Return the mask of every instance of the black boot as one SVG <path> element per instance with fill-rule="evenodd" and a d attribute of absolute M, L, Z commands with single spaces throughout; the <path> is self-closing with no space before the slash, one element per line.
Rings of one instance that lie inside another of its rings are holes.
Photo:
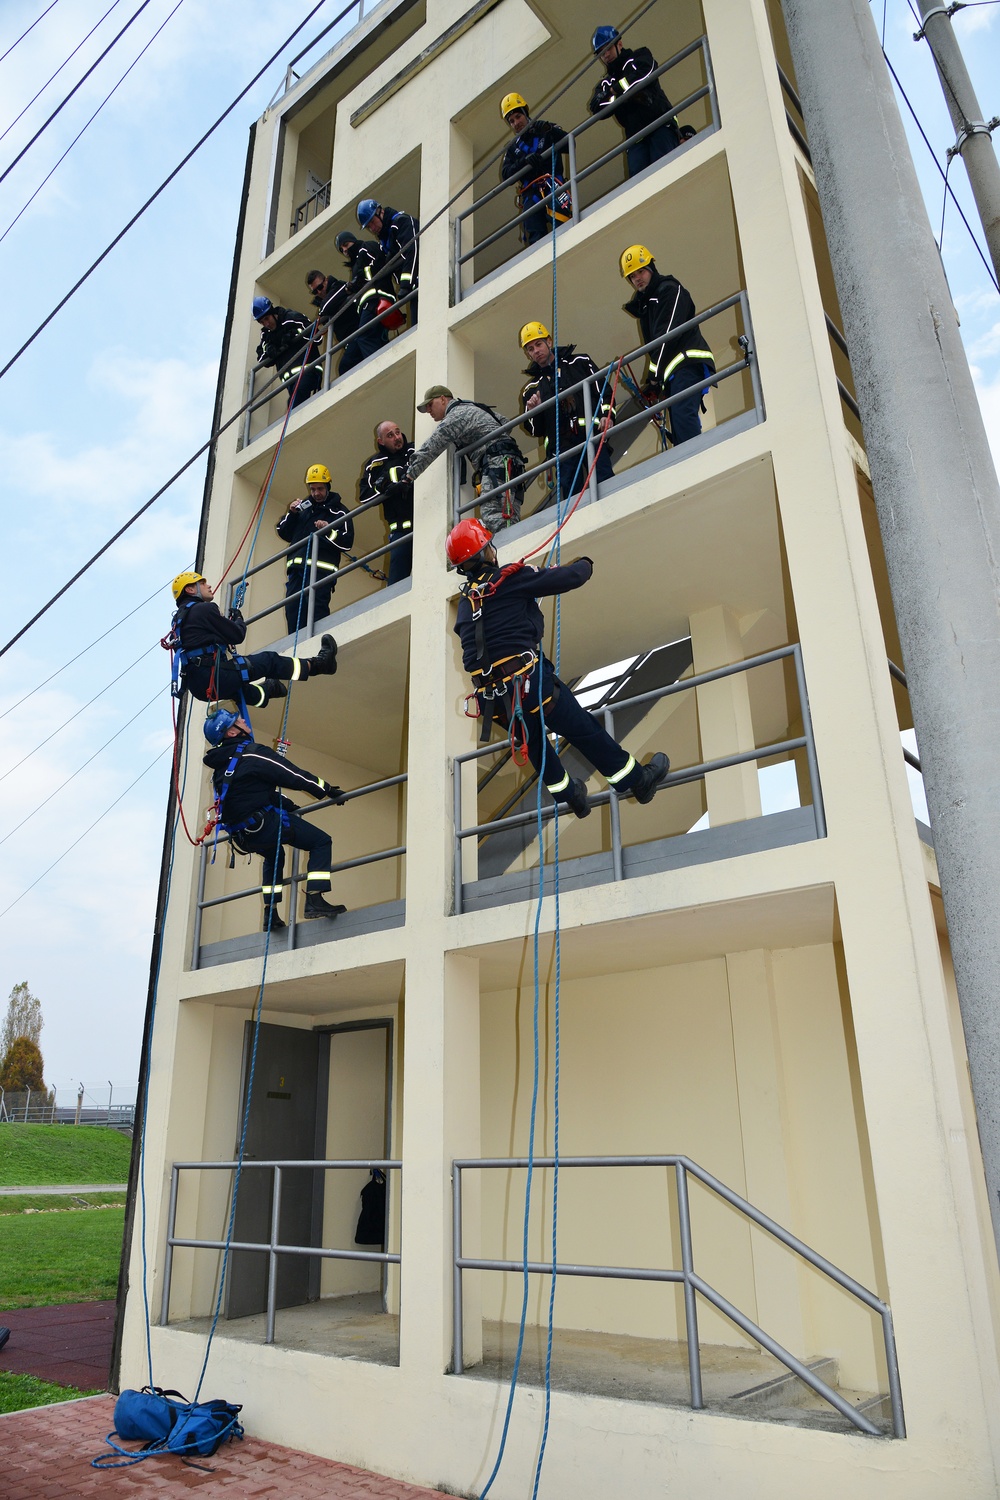
<path fill-rule="evenodd" d="M 337 669 L 337 645 L 333 637 L 325 633 L 321 638 L 321 648 L 315 657 L 309 659 L 310 676 L 317 675 L 334 675 Z"/>
<path fill-rule="evenodd" d="M 256 683 L 252 684 L 247 693 L 247 702 L 249 707 L 260 708 L 266 706 L 272 697 L 287 697 L 287 687 L 283 681 L 273 678 L 266 678 Z"/>
<path fill-rule="evenodd" d="M 303 914 L 304 919 L 319 917 L 334 918 L 347 911 L 346 906 L 328 903 L 322 894 L 313 893 L 306 896 Z"/>
<path fill-rule="evenodd" d="M 272 934 L 276 932 L 286 930 L 286 924 L 281 918 L 277 910 L 270 910 L 265 906 L 262 926 L 262 930 L 266 932 L 270 931 Z"/>
<path fill-rule="evenodd" d="M 669 774 L 670 760 L 664 752 L 656 752 L 647 763 L 639 767 L 639 778 L 630 790 L 636 801 L 642 804 L 646 804 L 653 800 L 656 791 Z"/>
<path fill-rule="evenodd" d="M 590 815 L 591 809 L 588 798 L 585 782 L 581 779 L 572 779 L 559 800 L 575 814 L 577 818 L 584 818 Z"/>

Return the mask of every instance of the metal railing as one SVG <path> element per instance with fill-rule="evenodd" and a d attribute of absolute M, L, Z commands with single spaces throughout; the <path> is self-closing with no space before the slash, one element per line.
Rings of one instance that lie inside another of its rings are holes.
<path fill-rule="evenodd" d="M 282 1172 L 288 1170 L 361 1170 L 402 1171 L 402 1162 L 395 1160 L 244 1160 L 241 1164 L 234 1161 L 202 1162 L 175 1162 L 172 1166 L 160 1325 L 165 1327 L 168 1323 L 174 1249 L 180 1248 L 226 1250 L 227 1240 L 213 1240 L 176 1236 L 176 1222 L 179 1176 L 182 1171 L 229 1171 L 270 1170 L 273 1174 L 270 1238 L 267 1242 L 229 1241 L 228 1250 L 268 1253 L 266 1344 L 274 1343 L 277 1282 L 277 1263 L 279 1255 L 295 1255 L 322 1259 L 398 1265 L 402 1259 L 398 1252 L 330 1249 L 325 1247 L 289 1245 L 281 1242 L 279 1236 L 282 1189 Z M 388 1233 L 388 1211 L 385 1228 Z"/>
<path fill-rule="evenodd" d="M 210 843 L 201 844 L 192 946 L 191 969 L 199 969 L 204 911 L 209 909 L 260 894 L 263 889 L 260 883 L 241 890 L 210 898 L 205 897 L 206 880 L 210 857 Z M 408 778 L 405 772 L 367 785 L 346 791 L 337 799 L 324 799 L 298 810 L 298 817 L 308 817 L 320 810 L 407 783 Z M 292 849 L 291 873 L 281 880 L 282 887 L 289 886 L 292 892 L 285 949 L 295 949 L 298 924 L 295 895 L 297 884 L 308 877 L 299 871 L 299 850 Z M 352 869 L 406 856 L 406 844 L 331 864 L 330 876 Z M 217 843 L 222 846 L 230 841 L 228 835 L 220 831 Z M 280 946 L 276 934 L 271 939 L 272 947 Z M 214 842 L 211 847 L 214 855 Z"/>
<path fill-rule="evenodd" d="M 849 349 L 844 335 L 828 313 L 824 313 L 829 338 L 850 362 L 850 356 Z M 837 380 L 838 390 L 843 403 L 860 422 L 861 418 L 860 409 L 855 399 L 838 375 Z"/>
<path fill-rule="evenodd" d="M 656 1156 L 601 1156 L 559 1157 L 558 1167 L 563 1168 L 673 1168 L 675 1172 L 682 1268 L 668 1269 L 568 1264 L 464 1256 L 463 1245 L 462 1172 L 471 1169 L 523 1169 L 529 1166 L 528 1158 L 486 1158 L 453 1161 L 453 1370 L 458 1376 L 464 1372 L 464 1320 L 462 1274 L 466 1270 L 513 1272 L 577 1277 L 673 1283 L 683 1285 L 691 1408 L 704 1409 L 697 1303 L 697 1293 L 867 1435 L 883 1436 L 880 1428 L 700 1276 L 695 1269 L 688 1187 L 689 1175 L 851 1295 L 880 1318 L 885 1353 L 894 1437 L 904 1438 L 906 1434 L 891 1311 L 885 1302 L 685 1155 Z M 535 1156 L 531 1164 L 535 1169 L 555 1167 L 556 1158 Z"/>
<path fill-rule="evenodd" d="M 294 235 L 298 230 L 328 208 L 331 200 L 331 181 L 327 182 L 317 189 L 301 204 L 296 208 L 295 213 L 290 225 L 290 234 Z"/>
<path fill-rule="evenodd" d="M 612 430 L 616 438 L 631 430 L 639 430 L 654 418 L 689 396 L 692 391 L 720 385 L 726 379 L 749 372 L 756 422 L 763 422 L 765 414 L 759 372 L 752 340 L 752 326 L 747 293 L 742 290 L 700 312 L 691 319 L 622 356 L 620 363 L 625 366 L 683 335 L 687 331 L 733 308 L 740 308 L 743 332 L 737 336 L 743 357 L 644 409 L 636 415 L 615 423 Z M 606 381 L 609 394 L 619 360 L 614 359 L 582 381 L 559 391 L 559 403 L 579 393 L 587 435 L 586 441 L 560 450 L 560 465 L 586 452 L 586 458 L 577 471 L 588 481 L 588 497 L 592 501 L 598 498 L 595 459 L 599 437 L 594 431 L 592 385 Z M 453 515 L 455 521 L 513 485 L 525 486 L 555 465 L 554 455 L 527 468 L 510 483 L 484 490 L 473 499 L 462 502 L 460 481 L 463 462 L 470 458 L 470 447 L 455 451 L 452 460 Z M 533 420 L 555 406 L 557 398 L 553 396 L 541 402 L 531 410 L 497 427 L 491 439 L 513 434 L 529 416 Z M 481 438 L 471 446 L 479 450 L 484 446 Z"/>
<path fill-rule="evenodd" d="M 705 98 L 709 99 L 711 122 L 706 131 L 719 129 L 718 103 L 707 38 L 703 35 L 656 68 L 642 83 L 646 86 L 696 53 L 702 54 L 706 82 L 652 122 L 583 168 L 577 167 L 577 143 L 584 133 L 614 114 L 622 101 L 617 99 L 567 132 L 563 150 L 568 158 L 568 172 L 566 180 L 572 195 L 572 216 L 567 222 L 570 226 L 579 222 L 581 215 L 579 187 L 581 183 L 663 125 Z M 454 222 L 453 300 L 456 304 L 461 301 L 464 293 L 462 268 L 477 255 L 526 221 L 529 217 L 553 202 L 556 195 L 555 189 L 516 215 L 467 250 L 463 250 L 463 226 L 465 221 L 502 193 L 516 190 L 516 179 L 509 178 L 490 190 L 457 215 Z"/>
<path fill-rule="evenodd" d="M 801 125 L 796 121 L 786 107 L 785 112 L 786 122 L 790 133 L 807 161 L 811 166 L 812 160 L 804 132 L 804 116 L 800 99 L 785 71 L 777 64 L 777 70 L 782 90 L 798 115 Z"/>
<path fill-rule="evenodd" d="M 887 658 L 888 669 L 892 678 L 901 685 L 908 694 L 908 682 L 905 674 L 901 668 L 894 663 L 891 659 Z M 909 765 L 919 774 L 922 775 L 922 767 L 920 759 L 904 745 L 901 747 L 904 760 Z"/>
<path fill-rule="evenodd" d="M 614 737 L 615 714 L 788 658 L 792 659 L 803 726 L 803 734 L 670 772 L 658 791 L 702 779 L 715 771 L 804 750 L 808 769 L 816 838 L 826 837 L 826 824 L 813 731 L 800 645 L 795 642 L 752 658 L 686 678 L 648 692 L 605 705 L 599 712 L 605 728 Z M 505 739 L 453 758 L 454 836 L 454 913 L 463 912 L 462 841 L 538 822 L 538 809 L 463 826 L 462 764 L 487 756 L 506 753 L 509 748 Z M 609 806 L 613 881 L 625 880 L 619 798 L 611 788 L 589 795 L 590 807 Z M 554 803 L 541 809 L 541 819 L 548 822 L 557 814 Z"/>
<path fill-rule="evenodd" d="M 280 95 L 286 93 L 300 81 L 301 75 L 295 72 L 295 65 L 315 47 L 321 39 L 341 23 L 355 6 L 349 6 L 326 26 L 302 49 L 287 64 L 283 82 L 272 97 L 268 105 L 269 110 Z M 348 26 L 339 40 L 343 40 L 359 25 L 365 17 L 366 0 L 357 0 L 357 18 Z M 368 7 L 369 11 L 375 7 L 369 3 Z"/>

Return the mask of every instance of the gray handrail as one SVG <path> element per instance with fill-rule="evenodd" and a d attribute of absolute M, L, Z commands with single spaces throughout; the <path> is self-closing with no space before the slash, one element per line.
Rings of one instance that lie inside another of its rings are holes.
<path fill-rule="evenodd" d="M 708 1283 L 695 1270 L 687 1180 L 691 1176 L 879 1316 L 882 1327 L 894 1437 L 904 1438 L 906 1433 L 891 1310 L 883 1300 L 686 1155 L 664 1155 L 474 1158 L 453 1160 L 453 1373 L 464 1373 L 464 1317 L 462 1275 L 463 1270 L 491 1270 L 591 1277 L 601 1279 L 665 1281 L 684 1284 L 691 1407 L 704 1408 L 695 1292 L 707 1300 L 864 1433 L 882 1437 L 881 1429 Z M 473 1169 L 524 1169 L 529 1168 L 674 1168 L 683 1266 L 679 1270 L 568 1264 L 468 1257 L 463 1254 L 462 1171 Z"/>
<path fill-rule="evenodd" d="M 825 838 L 827 830 L 813 728 L 800 644 L 796 642 L 750 658 L 673 682 L 663 687 L 604 705 L 601 711 L 608 733 L 613 735 L 615 714 L 788 658 L 792 658 L 804 733 L 775 743 L 742 751 L 670 772 L 657 791 L 702 779 L 713 772 L 804 749 L 808 768 L 816 838 Z M 465 839 L 530 825 L 556 817 L 556 804 L 508 816 L 464 826 L 461 772 L 462 764 L 493 754 L 507 753 L 506 741 L 497 741 L 453 757 L 454 872 L 453 881 L 455 915 L 463 913 L 462 843 Z M 608 804 L 612 812 L 611 825 L 613 880 L 624 880 L 620 821 L 617 815 L 617 793 L 609 788 L 588 797 L 592 807 Z"/>
<path fill-rule="evenodd" d="M 172 1163 L 164 1269 L 164 1280 L 160 1311 L 160 1327 L 168 1324 L 174 1248 L 184 1248 L 262 1252 L 268 1254 L 266 1344 L 274 1343 L 277 1259 L 279 1255 L 301 1255 L 315 1258 L 385 1264 L 401 1264 L 401 1256 L 399 1252 L 348 1250 L 283 1244 L 279 1239 L 282 1175 L 284 1170 L 361 1170 L 402 1171 L 402 1161 L 389 1159 L 281 1160 L 245 1159 L 241 1161 L 185 1161 Z M 175 1234 L 180 1171 L 237 1171 L 261 1169 L 273 1171 L 274 1177 L 270 1239 L 265 1242 L 258 1242 L 180 1237 Z"/>

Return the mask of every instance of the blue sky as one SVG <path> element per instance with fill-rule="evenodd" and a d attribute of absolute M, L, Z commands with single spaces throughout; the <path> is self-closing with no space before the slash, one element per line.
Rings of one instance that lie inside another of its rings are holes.
<path fill-rule="evenodd" d="M 249 126 L 276 91 L 285 70 L 280 61 L 0 384 L 0 438 L 5 486 L 1 541 L 9 564 L 0 615 L 0 639 L 5 640 L 204 439 L 209 431 Z M 204 467 L 200 462 L 0 664 L 0 914 L 8 907 L 171 742 L 165 656 L 156 643 L 169 622 L 168 580 L 192 558 Z M 0 246 L 4 267 L 3 363 L 310 7 L 306 0 L 183 0 L 149 50 Z M 62 1089 L 135 1080 L 169 764 L 165 754 L 110 815 L 0 920 L 0 1007 L 14 982 L 26 978 L 43 1002 L 46 1079 Z M 995 449 L 1000 452 L 1000 302 L 953 208 L 948 209 L 943 255 Z M 177 0 L 153 0 L 119 45 L 0 187 L 0 235 L 117 78 L 172 11 Z M 1 130 L 110 5 L 111 0 L 62 0 L 0 66 Z M 886 47 L 940 157 L 954 137 L 926 47 L 911 40 L 915 24 L 904 0 L 887 0 Z M 93 37 L 0 144 L 0 167 L 8 162 L 135 8 L 138 0 L 121 0 Z M 999 109 L 1000 21 L 996 4 L 967 9 L 956 20 L 987 117 Z M 44 9 L 47 0 L 8 0 L 0 9 L 0 52 Z M 920 139 L 912 146 L 935 228 L 940 224 L 942 183 Z M 18 708 L 18 700 L 149 595 L 130 619 Z M 950 177 L 971 222 L 976 219 L 960 162 Z M 313 36 L 340 6 L 328 4 L 291 50 Z M 63 730 L 58 727 L 123 672 L 117 682 Z"/>

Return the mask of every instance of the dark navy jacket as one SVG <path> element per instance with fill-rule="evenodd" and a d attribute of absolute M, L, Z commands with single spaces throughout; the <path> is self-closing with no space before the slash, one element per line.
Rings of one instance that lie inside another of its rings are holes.
<path fill-rule="evenodd" d="M 673 276 L 661 274 L 653 264 L 651 278 L 645 290 L 636 293 L 623 309 L 639 321 L 644 344 L 695 317 L 696 309 L 689 292 Z M 664 389 L 670 376 L 686 359 L 708 364 L 714 368 L 714 357 L 706 345 L 700 326 L 696 325 L 674 338 L 666 338 L 658 350 L 652 351 L 649 357 L 649 383 Z"/>
<path fill-rule="evenodd" d="M 407 440 L 403 448 L 397 452 L 379 445 L 376 453 L 367 461 L 361 477 L 359 499 L 362 504 L 376 497 L 381 497 L 383 513 L 391 531 L 411 529 L 413 520 L 413 482 L 406 479 L 407 465 L 415 450 L 414 445 Z"/>
<path fill-rule="evenodd" d="M 590 113 L 594 114 L 614 99 L 620 99 L 618 107 L 611 112 L 625 131 L 626 136 L 630 136 L 667 113 L 671 107 L 658 79 L 643 87 L 638 86 L 658 65 L 650 50 L 644 47 L 633 50 L 623 47 L 617 57 L 606 67 L 606 76 L 597 85 L 589 103 Z"/>
<path fill-rule="evenodd" d="M 261 338 L 256 350 L 256 356 L 259 363 L 266 367 L 271 366 L 284 371 L 283 379 L 291 373 L 284 368 L 298 355 L 304 351 L 308 343 L 313 320 L 298 312 L 280 307 L 274 307 L 273 311 L 277 319 L 277 327 L 272 331 L 261 328 Z M 315 344 L 311 351 L 312 358 L 316 356 L 318 350 Z"/>
<path fill-rule="evenodd" d="M 500 567 L 491 567 L 473 581 L 473 589 L 484 589 L 481 617 L 485 650 L 481 659 L 476 643 L 477 631 L 471 601 L 465 594 L 460 597 L 455 632 L 461 640 L 465 670 L 484 669 L 506 657 L 538 648 L 545 627 L 544 616 L 536 601 L 540 597 L 555 595 L 581 587 L 592 577 L 594 563 L 588 558 L 580 558 L 566 565 L 542 569 L 526 565 L 507 575 Z"/>
<path fill-rule="evenodd" d="M 339 522 L 320 536 L 317 554 L 317 567 L 323 572 L 335 571 L 339 566 L 343 550 L 349 550 L 354 544 L 354 526 L 339 494 L 331 490 L 326 500 L 304 499 L 296 509 L 289 509 L 276 524 L 276 532 L 286 544 L 303 543 L 302 551 L 290 554 L 286 561 L 286 570 L 309 563 L 308 539 L 315 533 L 315 521 L 327 523 Z"/>
<path fill-rule="evenodd" d="M 317 799 L 338 795 L 340 788 L 332 787 L 322 779 L 284 759 L 270 749 L 251 740 L 231 738 L 208 751 L 203 762 L 213 771 L 213 788 L 218 795 L 225 783 L 225 771 L 241 743 L 247 746 L 240 754 L 232 776 L 229 780 L 222 808 L 222 819 L 227 824 L 241 823 L 266 807 L 283 805 L 292 810 L 295 805 L 280 797 L 278 788 L 307 793 Z"/>
<path fill-rule="evenodd" d="M 236 610 L 232 619 L 223 615 L 214 601 L 195 601 L 188 606 L 182 602 L 177 612 L 177 627 L 182 650 L 188 651 L 203 647 L 217 645 L 228 646 L 241 644 L 246 636 L 247 628 L 240 613 Z"/>
<path fill-rule="evenodd" d="M 502 159 L 500 171 L 501 181 L 516 177 L 522 185 L 546 173 L 552 173 L 552 151 L 554 146 L 556 152 L 555 171 L 561 175 L 563 171 L 562 153 L 566 151 L 566 132 L 551 122 L 540 120 L 531 120 L 524 130 L 508 145 Z"/>

